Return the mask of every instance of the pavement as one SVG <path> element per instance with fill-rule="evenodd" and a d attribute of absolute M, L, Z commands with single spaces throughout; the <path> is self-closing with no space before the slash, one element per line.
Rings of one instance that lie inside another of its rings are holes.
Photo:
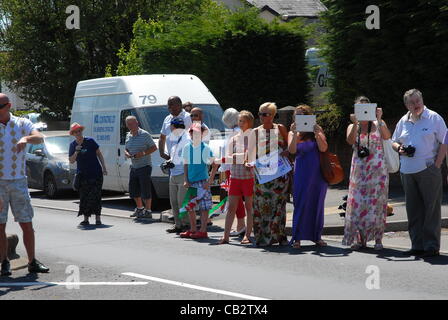
<path fill-rule="evenodd" d="M 402 250 L 390 248 L 377 252 L 371 249 L 358 252 L 342 247 L 339 241 L 329 241 L 327 247 L 320 248 L 305 240 L 301 250 L 278 246 L 263 248 L 240 244 L 238 239 L 232 238 L 229 245 L 215 246 L 222 234 L 222 229 L 215 225 L 209 228 L 210 239 L 199 240 L 181 239 L 178 235 L 165 233 L 167 224 L 154 221 L 139 221 L 108 216 L 103 217 L 103 226 L 78 227 L 79 220 L 72 212 L 36 207 L 34 225 L 36 232 L 37 258 L 50 268 L 50 274 L 28 274 L 26 268 L 15 269 L 11 277 L 0 277 L 0 300 L 146 300 L 178 300 L 186 305 L 191 299 L 199 307 L 204 300 L 242 300 L 279 299 L 291 300 L 352 299 L 358 300 L 419 299 L 447 299 L 446 276 L 447 255 L 424 259 L 402 256 Z M 180 309 L 172 307 L 162 310 L 167 318 L 180 318 Z M 6 232 L 21 234 L 19 224 L 9 222 Z M 23 243 L 19 243 L 17 252 L 21 256 L 22 266 L 26 265 Z M 259 305 L 264 302 L 251 302 Z"/>
<path fill-rule="evenodd" d="M 407 232 L 407 219 L 405 207 L 404 191 L 400 188 L 390 190 L 389 195 L 389 203 L 394 209 L 394 215 L 387 218 L 386 233 L 382 244 L 387 247 L 406 248 L 410 248 L 410 240 Z M 342 236 L 344 232 L 344 218 L 338 214 L 343 211 L 337 208 L 343 203 L 342 199 L 348 192 L 347 188 L 330 188 L 328 190 L 325 202 L 325 215 L 323 235 L 328 239 L 335 239 L 342 240 Z M 62 210 L 68 214 L 77 215 L 79 204 L 79 200 L 72 194 L 59 199 L 46 199 L 42 191 L 30 190 L 32 198 L 32 203 L 34 207 L 47 209 Z M 134 203 L 127 195 L 112 193 L 106 193 L 103 197 L 103 209 L 102 214 L 105 216 L 132 219 L 128 216 L 134 211 Z M 168 200 L 162 200 L 152 205 L 159 211 L 153 211 L 153 219 L 156 221 L 161 219 L 162 222 L 170 222 L 168 219 L 171 215 L 170 205 Z M 448 205 L 447 198 L 444 193 L 442 209 L 442 227 L 448 228 Z M 286 230 L 288 235 L 291 235 L 292 226 L 293 204 L 288 202 L 287 205 L 287 217 Z M 224 229 L 225 219 L 225 215 L 221 215 L 213 219 L 214 226 Z M 448 253 L 448 235 L 442 232 L 441 250 Z M 215 196 L 214 199 L 216 203 L 220 200 Z M 236 220 L 233 226 L 236 229 Z"/>

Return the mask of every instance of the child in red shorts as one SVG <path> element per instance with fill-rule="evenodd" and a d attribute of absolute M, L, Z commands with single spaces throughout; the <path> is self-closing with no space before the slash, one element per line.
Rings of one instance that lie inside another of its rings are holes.
<path fill-rule="evenodd" d="M 229 202 L 229 208 L 226 217 L 224 236 L 218 244 L 224 244 L 229 243 L 230 230 L 240 201 L 244 196 L 244 203 L 247 215 L 246 230 L 245 236 L 241 242 L 243 244 L 251 244 L 250 237 L 253 225 L 253 204 L 254 182 L 254 171 L 253 166 L 249 164 L 251 159 L 255 159 L 254 148 L 255 137 L 252 133 L 252 129 L 254 121 L 254 117 L 251 112 L 244 110 L 239 113 L 239 126 L 242 131 L 230 139 L 226 153 L 226 163 L 232 163 L 230 171 Z"/>

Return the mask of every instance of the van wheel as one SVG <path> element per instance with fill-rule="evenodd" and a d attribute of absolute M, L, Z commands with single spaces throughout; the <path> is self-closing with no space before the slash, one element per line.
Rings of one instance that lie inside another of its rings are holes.
<path fill-rule="evenodd" d="M 55 198 L 58 195 L 59 191 L 57 188 L 56 182 L 54 177 L 53 174 L 49 173 L 46 173 L 44 179 L 44 191 L 46 196 L 51 199 Z"/>

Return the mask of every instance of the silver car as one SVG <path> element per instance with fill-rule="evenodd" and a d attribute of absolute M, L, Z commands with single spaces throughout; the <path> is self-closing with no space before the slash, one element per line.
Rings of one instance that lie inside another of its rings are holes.
<path fill-rule="evenodd" d="M 69 146 L 73 139 L 66 131 L 43 131 L 44 143 L 37 145 L 27 145 L 26 150 L 26 172 L 28 179 L 28 188 L 43 190 L 48 198 L 53 198 L 65 190 L 72 190 L 72 183 L 75 171 L 71 170 L 68 158 Z"/>

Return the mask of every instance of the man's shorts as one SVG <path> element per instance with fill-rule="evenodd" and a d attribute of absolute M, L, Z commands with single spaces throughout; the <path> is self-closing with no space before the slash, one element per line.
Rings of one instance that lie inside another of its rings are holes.
<path fill-rule="evenodd" d="M 3 201 L 3 208 L 0 213 L 0 224 L 6 224 L 8 217 L 9 206 L 11 206 L 11 209 L 16 222 L 23 223 L 31 223 L 34 215 L 33 209 L 31 205 L 31 200 L 28 189 L 27 181 L 26 177 L 22 179 L 14 180 L 0 180 L 0 196 Z"/>
<path fill-rule="evenodd" d="M 146 166 L 141 168 L 135 169 L 131 168 L 129 182 L 129 192 L 131 198 L 141 198 L 146 200 L 152 198 L 151 187 L 151 180 L 152 166 Z"/>
<path fill-rule="evenodd" d="M 246 197 L 253 196 L 254 192 L 254 184 L 255 182 L 253 178 L 251 179 L 235 179 L 230 176 L 229 196 L 242 196 Z"/>
<path fill-rule="evenodd" d="M 200 199 L 196 205 L 194 210 L 207 211 L 209 211 L 212 207 L 213 206 L 212 197 L 210 190 L 206 190 L 204 197 Z M 206 182 L 208 180 L 200 180 L 202 181 L 193 182 L 191 183 L 191 187 L 198 188 L 203 188 L 203 186 Z"/>

